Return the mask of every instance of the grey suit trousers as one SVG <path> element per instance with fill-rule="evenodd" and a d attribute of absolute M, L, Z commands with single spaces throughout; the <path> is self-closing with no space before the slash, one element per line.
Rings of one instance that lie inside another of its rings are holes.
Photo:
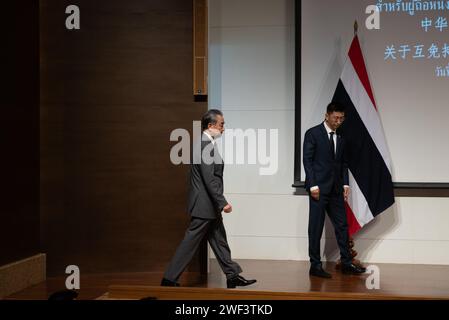
<path fill-rule="evenodd" d="M 221 216 L 216 219 L 204 219 L 193 217 L 182 241 L 178 247 L 163 277 L 171 281 L 177 282 L 180 276 L 192 259 L 200 244 L 203 238 L 206 237 L 214 253 L 221 268 L 229 280 L 242 272 L 240 265 L 231 259 L 231 253 L 227 241 L 226 233 Z"/>

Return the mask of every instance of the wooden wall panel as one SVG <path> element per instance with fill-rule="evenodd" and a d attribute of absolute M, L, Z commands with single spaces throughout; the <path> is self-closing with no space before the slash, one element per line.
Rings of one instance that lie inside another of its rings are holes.
<path fill-rule="evenodd" d="M 170 161 L 170 147 L 176 143 L 169 141 L 170 132 L 177 128 L 192 129 L 192 120 L 198 120 L 207 109 L 207 104 L 193 102 L 192 89 L 193 22 L 192 1 L 179 0 L 77 1 L 81 14 L 81 30 L 65 30 L 65 7 L 72 2 L 41 0 L 41 204 L 43 251 L 47 253 L 49 275 L 62 275 L 66 265 L 75 264 L 80 267 L 81 273 L 163 271 L 182 237 L 189 219 L 186 209 L 188 166 L 174 166 Z M 198 256 L 189 271 L 199 271 L 201 266 Z"/>

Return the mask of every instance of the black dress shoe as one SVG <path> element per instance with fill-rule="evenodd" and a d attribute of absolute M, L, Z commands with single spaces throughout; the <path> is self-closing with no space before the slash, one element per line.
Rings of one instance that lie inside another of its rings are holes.
<path fill-rule="evenodd" d="M 180 285 L 179 283 L 172 281 L 169 280 L 165 278 L 163 278 L 160 285 L 163 286 L 175 287 L 179 287 Z"/>
<path fill-rule="evenodd" d="M 247 286 L 252 284 L 256 282 L 258 280 L 248 280 L 239 275 L 235 277 L 227 280 L 227 288 L 234 288 L 237 286 Z"/>
<path fill-rule="evenodd" d="M 358 266 L 351 263 L 352 264 L 347 265 L 343 265 L 342 268 L 342 273 L 347 274 L 353 274 L 357 275 L 365 273 L 366 269 Z"/>
<path fill-rule="evenodd" d="M 309 271 L 309 275 L 324 278 L 332 278 L 331 274 L 327 273 L 322 267 L 311 267 Z"/>

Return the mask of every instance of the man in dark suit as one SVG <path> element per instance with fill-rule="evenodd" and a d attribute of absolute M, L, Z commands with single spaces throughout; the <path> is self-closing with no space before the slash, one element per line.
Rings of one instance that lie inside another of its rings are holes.
<path fill-rule="evenodd" d="M 335 132 L 344 121 L 344 107 L 335 103 L 330 103 L 327 108 L 324 122 L 308 130 L 305 134 L 303 150 L 303 162 L 306 175 L 305 187 L 309 194 L 309 224 L 308 228 L 309 244 L 309 253 L 311 265 L 309 275 L 325 278 L 332 278 L 322 267 L 320 253 L 320 242 L 324 225 L 326 210 L 334 227 L 341 256 L 342 272 L 346 274 L 358 274 L 365 273 L 364 269 L 352 263 L 352 257 L 350 253 L 348 236 L 348 228 L 344 203 L 349 194 L 348 168 L 345 159 L 345 144 L 343 138 Z"/>
<path fill-rule="evenodd" d="M 232 207 L 224 197 L 223 176 L 224 165 L 221 157 L 215 145 L 215 141 L 224 131 L 224 118 L 222 112 L 218 110 L 210 110 L 201 118 L 202 132 L 200 148 L 194 148 L 194 157 L 190 172 L 190 186 L 188 204 L 188 211 L 191 216 L 191 221 L 184 238 L 175 253 L 165 273 L 161 283 L 162 286 L 179 286 L 178 281 L 180 276 L 190 262 L 198 248 L 202 239 L 206 236 L 219 264 L 227 278 L 227 287 L 231 288 L 253 284 L 257 280 L 248 280 L 239 275 L 242 271 L 241 267 L 231 259 L 231 254 L 226 235 L 221 212 L 232 213 Z"/>

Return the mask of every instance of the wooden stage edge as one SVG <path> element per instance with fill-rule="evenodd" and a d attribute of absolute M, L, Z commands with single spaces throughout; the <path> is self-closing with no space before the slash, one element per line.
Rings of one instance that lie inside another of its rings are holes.
<path fill-rule="evenodd" d="M 143 299 L 158 300 L 448 300 L 447 297 L 410 296 L 379 294 L 358 293 L 336 292 L 284 292 L 244 290 L 238 289 L 221 289 L 189 287 L 171 287 L 149 286 L 110 285 L 107 294 L 101 297 L 102 300 L 139 300 Z"/>
<path fill-rule="evenodd" d="M 333 262 L 326 262 L 322 265 L 332 276 L 331 280 L 309 276 L 310 263 L 306 261 L 258 260 L 237 260 L 244 271 L 241 275 L 248 279 L 258 279 L 254 285 L 232 289 L 226 289 L 226 277 L 215 259 L 211 259 L 207 276 L 200 277 L 195 273 L 185 272 L 179 280 L 181 287 L 159 287 L 164 272 L 148 272 L 97 274 L 81 274 L 81 287 L 78 291 L 78 300 L 137 300 L 145 298 L 177 300 L 322 300 L 336 299 L 341 300 L 390 300 L 395 299 L 420 300 L 449 299 L 449 265 L 422 265 L 377 263 L 365 266 L 376 266 L 379 277 L 378 288 L 371 290 L 366 286 L 370 279 L 370 273 L 358 276 L 341 274 Z M 54 293 L 65 289 L 66 275 L 48 278 L 43 282 L 6 297 L 7 300 L 34 300 L 47 299 Z"/>

